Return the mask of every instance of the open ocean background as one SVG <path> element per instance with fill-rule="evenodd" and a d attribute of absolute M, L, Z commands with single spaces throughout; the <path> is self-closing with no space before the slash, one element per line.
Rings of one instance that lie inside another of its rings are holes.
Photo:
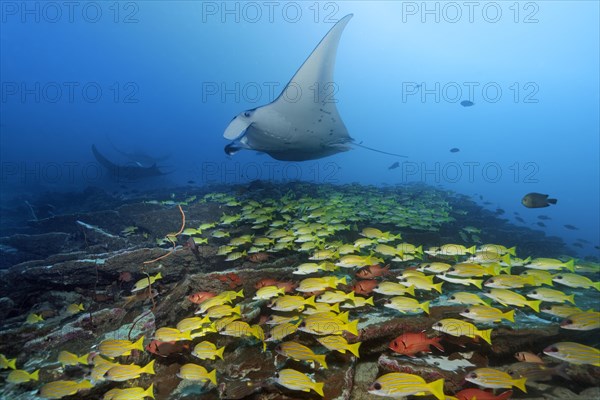
<path fill-rule="evenodd" d="M 246 183 L 255 179 L 390 185 L 419 181 L 469 195 L 492 210 L 503 209 L 508 219 L 523 218 L 525 225 L 564 239 L 568 243 L 585 240 L 583 248 L 573 248 L 573 255 L 598 257 L 600 240 L 599 3 L 594 1 L 474 2 L 472 10 L 460 3 L 430 2 L 281 2 L 269 7 L 266 3 L 210 2 L 81 2 L 70 8 L 60 2 L 1 2 L 0 46 L 1 98 L 0 153 L 1 202 L 31 199 L 47 191 L 80 191 L 91 185 L 114 190 L 169 188 L 188 184 L 190 180 L 196 185 Z M 343 33 L 338 52 L 335 75 L 339 111 L 352 137 L 367 146 L 406 155 L 399 159 L 360 148 L 313 162 L 285 163 L 246 150 L 229 158 L 224 152 L 223 130 L 237 113 L 272 101 L 336 20 L 351 12 L 354 16 Z M 91 152 L 92 143 L 114 162 L 128 162 L 113 149 L 171 156 L 159 164 L 172 173 L 160 179 L 126 184 L 111 182 L 102 172 Z M 519 201 L 528 192 L 549 193 L 559 204 L 543 209 L 525 209 Z M 539 214 L 550 216 L 545 228 L 536 228 Z M 462 100 L 475 102 L 470 108 L 459 105 Z M 400 167 L 389 171 L 388 167 L 398 160 Z"/>

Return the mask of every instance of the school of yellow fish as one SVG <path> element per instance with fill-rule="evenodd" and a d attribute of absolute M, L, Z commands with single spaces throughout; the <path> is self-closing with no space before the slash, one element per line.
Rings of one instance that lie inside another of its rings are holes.
<path fill-rule="evenodd" d="M 437 230 L 440 224 L 451 220 L 449 206 L 440 198 L 416 199 L 398 194 L 382 196 L 380 191 L 373 190 L 370 195 L 323 193 L 315 197 L 287 194 L 280 198 L 242 201 L 226 193 L 208 194 L 199 202 L 219 202 L 227 212 L 217 221 L 207 221 L 197 227 L 187 227 L 182 233 L 183 238 L 191 237 L 198 244 L 218 246 L 218 255 L 233 267 L 250 253 L 294 251 L 303 254 L 304 262 L 296 266 L 293 292 L 274 283 L 263 286 L 252 293 L 232 290 L 215 293 L 198 304 L 196 311 L 173 326 L 161 326 L 151 338 L 140 337 L 132 341 L 117 338 L 100 341 L 88 354 L 78 355 L 62 350 L 57 357 L 62 368 L 82 365 L 91 367 L 89 378 L 79 381 L 65 379 L 46 383 L 39 388 L 40 398 L 57 399 L 103 385 L 105 381 L 123 382 L 122 387 L 106 390 L 103 400 L 128 400 L 154 398 L 153 384 L 146 387 L 135 386 L 136 379 L 145 374 L 156 375 L 154 357 L 149 352 L 144 365 L 129 364 L 126 359 L 133 351 L 144 352 L 146 344 L 152 339 L 164 342 L 187 342 L 193 362 L 182 365 L 177 375 L 181 379 L 215 387 L 219 381 L 219 370 L 202 365 L 205 360 L 225 359 L 231 341 L 240 341 L 309 365 L 314 369 L 328 369 L 328 352 L 335 351 L 356 357 L 360 355 L 360 332 L 358 324 L 366 309 L 375 309 L 391 318 L 430 312 L 430 302 L 423 299 L 424 294 L 436 293 L 442 304 L 463 304 L 466 308 L 455 318 L 443 318 L 432 324 L 430 333 L 480 339 L 489 344 L 493 342 L 494 328 L 486 328 L 492 323 L 512 324 L 518 312 L 546 313 L 562 319 L 561 329 L 586 331 L 600 329 L 600 313 L 596 310 L 583 310 L 577 307 L 578 301 L 571 289 L 583 290 L 596 295 L 600 285 L 579 272 L 575 261 L 546 258 L 518 258 L 515 247 L 487 244 L 468 247 L 456 243 L 427 248 L 402 241 L 401 229 Z M 454 398 L 444 392 L 444 379 L 428 383 L 420 376 L 403 373 L 389 373 L 379 376 L 368 389 L 372 395 L 394 397 L 431 394 L 439 399 Z M 558 361 L 600 367 L 600 350 L 574 342 L 558 342 L 543 351 Z M 517 378 L 495 368 L 480 368 L 466 373 L 465 380 L 484 388 L 517 388 L 526 393 L 526 377 Z M 328 382 L 318 382 L 310 374 L 284 367 L 272 379 L 287 389 L 326 395 Z M 23 362 L 0 355 L 0 368 L 11 370 L 5 380 L 13 385 L 39 380 L 39 370 L 27 371 L 17 368 Z M 360 295 L 350 289 L 357 271 L 383 271 L 385 263 L 391 266 L 375 278 L 379 280 L 371 297 Z M 147 289 L 168 274 L 168 269 L 134 283 L 133 293 Z M 84 304 L 69 304 L 64 312 L 75 315 L 85 309 Z M 254 232 L 231 238 L 231 227 L 245 227 Z M 245 319 L 249 310 L 261 306 L 263 318 Z M 26 324 L 44 324 L 41 315 L 29 314 Z M 382 226 L 396 226 L 395 232 L 381 230 Z M 340 237 L 352 237 L 353 232 L 356 240 L 345 242 Z M 130 228 L 123 235 L 135 235 L 136 229 Z"/>

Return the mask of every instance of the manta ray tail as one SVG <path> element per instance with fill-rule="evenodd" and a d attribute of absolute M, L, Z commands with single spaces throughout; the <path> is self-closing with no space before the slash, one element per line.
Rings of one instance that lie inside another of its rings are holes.
<path fill-rule="evenodd" d="M 388 152 L 380 150 L 363 145 L 359 143 L 353 143 L 354 146 L 357 146 L 365 149 L 383 154 L 384 154 L 397 157 L 407 158 L 408 156 Z"/>

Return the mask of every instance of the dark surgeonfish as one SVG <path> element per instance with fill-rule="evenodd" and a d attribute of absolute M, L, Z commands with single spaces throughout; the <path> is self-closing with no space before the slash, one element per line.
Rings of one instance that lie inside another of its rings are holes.
<path fill-rule="evenodd" d="M 389 169 L 387 170 L 392 170 L 398 168 L 400 164 L 398 163 L 400 162 L 395 162 L 387 168 Z"/>
<path fill-rule="evenodd" d="M 451 148 L 450 151 L 452 153 L 456 153 L 460 151 L 460 149 L 458 148 Z"/>
<path fill-rule="evenodd" d="M 464 107 L 469 107 L 474 105 L 475 104 L 471 101 L 467 100 L 464 100 L 459 103 Z"/>
<path fill-rule="evenodd" d="M 109 160 L 98 151 L 95 145 L 92 145 L 92 151 L 96 159 L 103 167 L 107 169 L 111 177 L 118 180 L 124 180 L 133 181 L 153 177 L 161 176 L 167 174 L 159 170 L 156 164 L 148 167 L 143 167 L 136 165 L 119 165 L 114 163 Z"/>
<path fill-rule="evenodd" d="M 524 196 L 521 202 L 525 207 L 530 208 L 540 208 L 547 207 L 551 204 L 557 204 L 557 199 L 548 198 L 549 195 L 545 194 L 536 193 L 532 192 Z"/>
<path fill-rule="evenodd" d="M 570 381 L 572 379 L 566 374 L 567 362 L 554 367 L 550 367 L 546 365 L 537 363 L 527 362 L 519 362 L 509 365 L 505 371 L 514 379 L 527 378 L 526 384 L 533 382 L 547 381 L 551 380 L 554 376 L 559 376 Z"/>
<path fill-rule="evenodd" d="M 333 77 L 337 49 L 342 33 L 352 16 L 349 14 L 340 19 L 325 36 L 297 71 L 277 99 L 266 105 L 244 111 L 233 118 L 222 135 L 231 142 L 224 149 L 227 155 L 232 155 L 243 149 L 252 150 L 270 155 L 274 159 L 285 161 L 302 161 L 322 158 L 349 150 L 356 146 L 388 155 L 403 156 L 371 148 L 356 142 L 350 136 L 336 106 L 335 91 L 336 86 Z"/>

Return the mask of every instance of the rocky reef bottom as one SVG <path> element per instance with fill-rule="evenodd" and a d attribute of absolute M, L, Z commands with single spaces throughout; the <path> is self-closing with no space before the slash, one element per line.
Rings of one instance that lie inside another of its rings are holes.
<path fill-rule="evenodd" d="M 0 353 L 8 359 L 17 358 L 17 368 L 28 371 L 39 370 L 39 379 L 17 384 L 9 382 L 10 368 L 0 371 L 0 399 L 35 400 L 42 385 L 57 380 L 79 381 L 90 377 L 94 365 L 63 366 L 58 360 L 61 350 L 78 355 L 97 352 L 100 342 L 109 339 L 137 340 L 142 336 L 147 347 L 161 327 L 175 327 L 183 319 L 192 317 L 199 306 L 188 296 L 199 292 L 222 293 L 226 291 L 243 292 L 243 296 L 235 300 L 240 320 L 261 328 L 268 338 L 272 328 L 267 322 L 274 313 L 267 300 L 253 298 L 263 280 L 298 283 L 306 277 L 295 273 L 300 264 L 308 262 L 308 253 L 291 248 L 247 254 L 248 247 L 240 246 L 240 257 L 229 261 L 217 252 L 233 238 L 249 235 L 269 237 L 275 228 L 253 229 L 251 219 L 225 224 L 222 216 L 244 214 L 244 205 L 259 198 L 289 196 L 290 187 L 262 188 L 257 191 L 233 191 L 218 201 L 208 195 L 186 193 L 187 201 L 155 203 L 148 199 L 129 202 L 113 210 L 60 215 L 34 222 L 29 232 L 3 238 L 4 245 L 27 253 L 29 259 L 0 271 Z M 284 368 L 299 370 L 317 382 L 324 382 L 324 399 L 374 399 L 368 390 L 377 377 L 390 372 L 414 373 L 429 382 L 443 378 L 446 396 L 477 385 L 464 381 L 467 373 L 482 366 L 503 370 L 516 363 L 515 352 L 541 354 L 544 348 L 558 342 L 577 342 L 598 348 L 597 329 L 588 331 L 566 330 L 559 327 L 560 319 L 515 306 L 515 322 L 477 324 L 478 329 L 492 329 L 491 344 L 479 338 L 442 334 L 431 329 L 437 320 L 459 317 L 465 306 L 447 302 L 452 292 L 468 290 L 462 285 L 445 282 L 441 293 L 434 290 L 418 291 L 418 302 L 430 301 L 429 313 L 401 313 L 383 306 L 387 296 L 371 293 L 373 304 L 349 309 L 349 321 L 358 320 L 356 336 L 346 330 L 342 336 L 350 343 L 360 343 L 359 358 L 348 352 L 328 351 L 309 333 L 299 330 L 283 340 L 305 345 L 318 354 L 326 354 L 327 367 L 281 355 L 276 343 L 251 336 L 226 336 L 218 332 L 208 332 L 193 341 L 183 340 L 161 350 L 149 347 L 118 358 L 119 363 L 145 365 L 155 359 L 154 372 L 122 383 L 98 378 L 91 387 L 64 399 L 102 399 L 112 388 L 153 387 L 155 399 L 317 399 L 315 392 L 294 391 L 277 383 L 277 372 Z M 359 239 L 361 229 L 370 225 L 402 234 L 402 240 L 426 247 L 463 241 L 456 234 L 468 224 L 480 227 L 482 240 L 497 243 L 512 232 L 487 213 L 474 216 L 475 204 L 444 192 L 450 206 L 447 221 L 432 229 L 400 228 L 389 222 L 369 221 L 369 216 L 348 222 L 348 230 L 326 240 L 348 242 Z M 528 380 L 526 394 L 515 387 L 511 398 L 544 399 L 600 399 L 600 367 L 575 363 L 566 364 L 542 354 L 547 371 Z M 393 339 L 408 332 L 425 332 L 430 337 L 440 337 L 444 352 L 435 348 L 411 357 L 395 353 L 389 347 Z M 216 369 L 217 385 L 179 378 L 180 367 L 189 363 L 201 364 L 208 370 Z M 421 254 L 407 261 L 393 262 L 388 274 L 374 279 L 396 281 L 397 275 L 424 263 L 449 260 Z M 187 228 L 220 221 L 227 238 L 206 235 L 205 244 L 181 233 Z M 357 268 L 339 268 L 330 272 L 319 271 L 307 277 L 336 276 L 345 281 L 336 288 L 348 294 L 355 288 Z M 200 361 L 190 350 L 202 340 L 225 348 L 222 359 Z M 552 256 L 542 240 L 537 248 L 533 236 L 523 236 L 525 255 Z M 590 308 L 598 301 L 597 291 L 577 292 L 578 306 Z M 147 290 L 133 291 L 134 286 L 160 274 Z M 67 312 L 67 306 L 82 304 L 83 311 Z M 29 324 L 25 320 L 34 313 L 40 320 Z M 279 210 L 271 222 L 288 213 Z M 157 246 L 156 240 L 165 237 L 169 240 Z M 413 189 L 392 189 L 411 194 Z M 295 220 L 303 215 L 289 212 Z M 453 255 L 453 263 L 464 260 Z M 223 205 L 235 198 L 236 204 Z M 438 190 L 418 188 L 432 193 Z M 305 186 L 302 193 L 311 193 Z"/>

